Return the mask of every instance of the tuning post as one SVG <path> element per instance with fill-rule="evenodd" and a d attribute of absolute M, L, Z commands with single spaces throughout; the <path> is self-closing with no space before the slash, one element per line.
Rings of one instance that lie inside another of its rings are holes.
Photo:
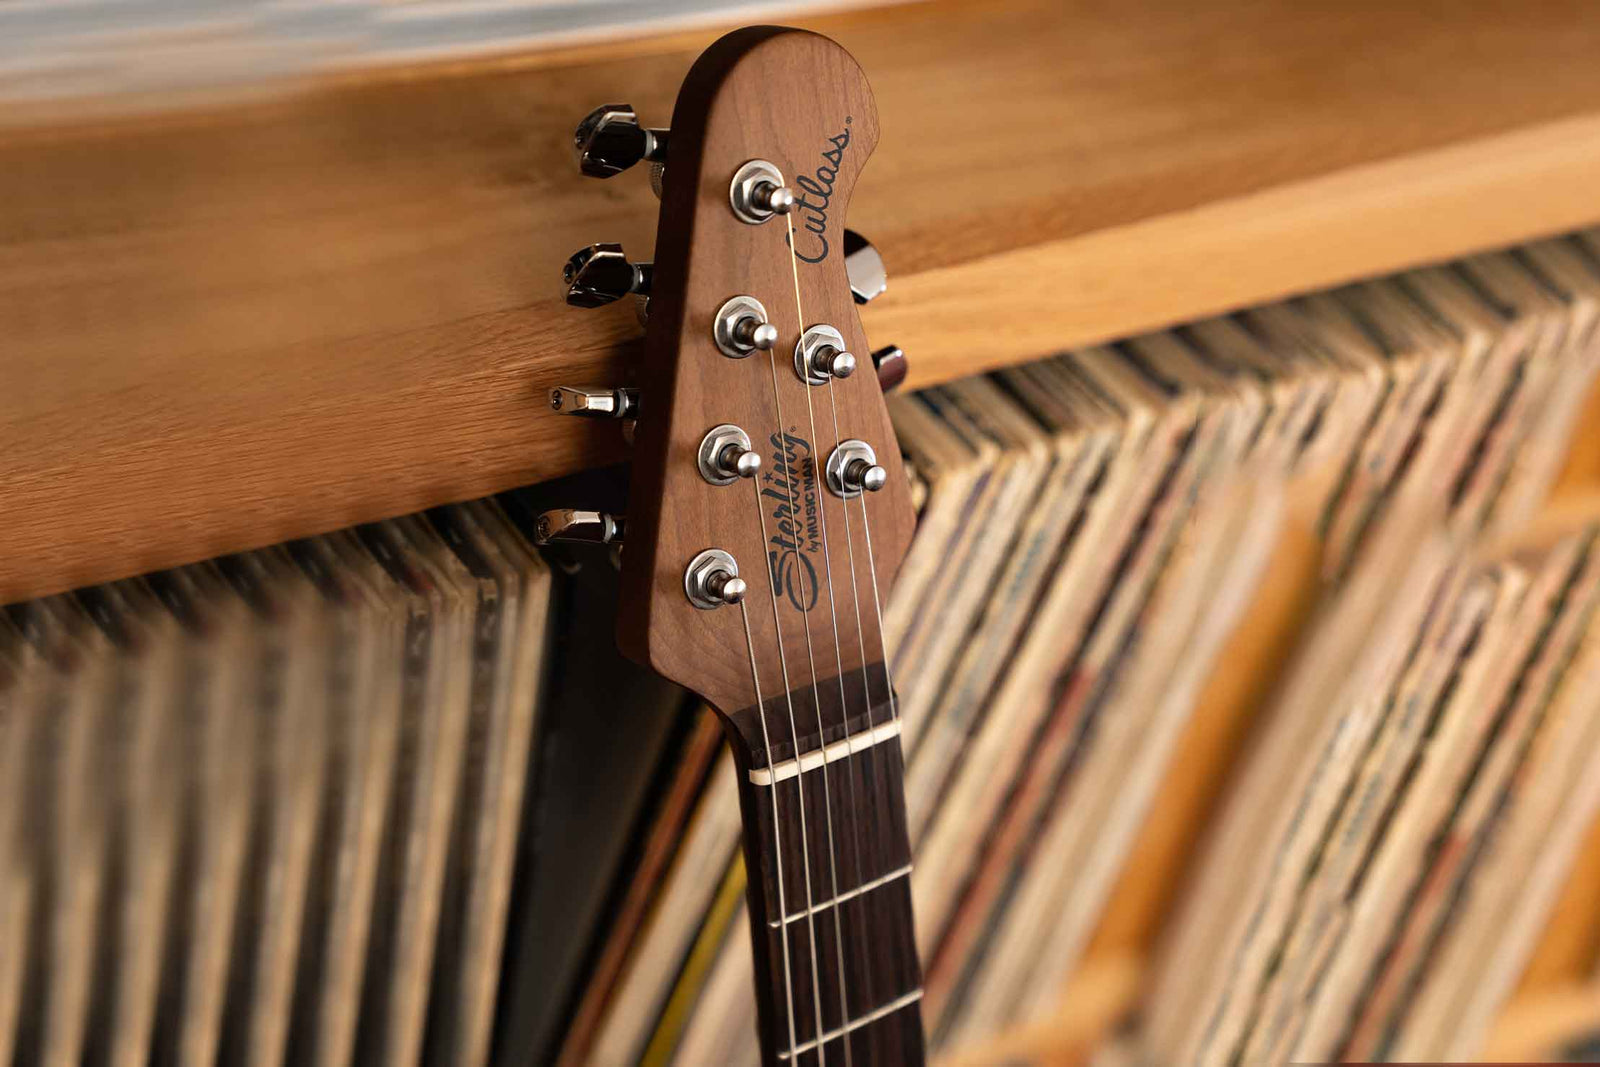
<path fill-rule="evenodd" d="M 573 254 L 563 268 L 563 276 L 568 289 L 566 303 L 577 307 L 596 308 L 615 301 L 631 293 L 648 296 L 652 278 L 652 263 L 635 264 L 628 261 L 619 243 L 597 243 Z"/>
<path fill-rule="evenodd" d="M 729 553 L 719 549 L 707 549 L 696 555 L 686 569 L 684 579 L 685 594 L 695 607 L 705 610 L 712 610 L 722 606 L 738 604 L 743 600 L 748 590 L 747 583 L 738 576 L 738 564 Z"/>
<path fill-rule="evenodd" d="M 628 104 L 606 104 L 594 109 L 577 126 L 574 135 L 574 145 L 581 172 L 588 177 L 609 178 L 642 161 L 664 164 L 668 139 L 668 130 L 642 127 L 632 106 Z"/>
<path fill-rule="evenodd" d="M 745 316 L 736 323 L 731 332 L 732 340 L 737 347 L 761 350 L 771 350 L 778 340 L 778 329 L 770 323 L 758 321 L 754 316 Z"/>
<path fill-rule="evenodd" d="M 863 491 L 878 493 L 887 483 L 887 471 L 877 463 L 875 452 L 866 442 L 856 439 L 849 439 L 839 443 L 830 455 L 825 466 L 825 476 L 828 487 L 835 495 L 848 499 L 858 496 Z"/>
<path fill-rule="evenodd" d="M 776 215 L 787 214 L 795 207 L 796 199 L 793 190 L 786 186 L 781 172 L 773 163 L 760 159 L 748 161 L 737 169 L 730 184 L 730 204 L 736 217 L 745 223 L 756 225 L 764 222 Z"/>
<path fill-rule="evenodd" d="M 607 545 L 620 545 L 623 540 L 625 524 L 624 518 L 597 511 L 577 509 L 557 509 L 542 513 L 535 523 L 535 542 L 541 545 L 556 543 L 573 543 Z"/>
<path fill-rule="evenodd" d="M 732 424 L 724 424 L 713 428 L 704 436 L 697 453 L 698 468 L 704 479 L 715 486 L 728 485 L 740 478 L 754 478 L 759 472 L 763 463 L 760 454 L 753 450 L 750 438 L 740 427 Z"/>
<path fill-rule="evenodd" d="M 796 344 L 794 360 L 797 375 L 810 385 L 822 385 L 835 378 L 846 379 L 854 373 L 857 367 L 857 359 L 847 349 L 842 335 L 831 326 L 818 325 L 808 328 Z"/>
<path fill-rule="evenodd" d="M 750 296 L 740 295 L 731 298 L 720 307 L 713 320 L 713 338 L 719 350 L 731 358 L 743 358 L 758 350 L 766 351 L 774 347 L 778 339 L 778 329 L 770 324 L 766 310 L 761 302 Z"/>
<path fill-rule="evenodd" d="M 550 395 L 550 408 L 559 414 L 592 418 L 632 419 L 637 417 L 639 405 L 639 390 L 632 388 L 608 388 L 596 386 L 563 386 L 552 389 Z"/>

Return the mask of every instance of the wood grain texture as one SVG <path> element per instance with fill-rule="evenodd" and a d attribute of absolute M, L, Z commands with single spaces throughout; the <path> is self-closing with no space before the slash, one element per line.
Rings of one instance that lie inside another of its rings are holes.
<path fill-rule="evenodd" d="M 886 599 L 916 523 L 905 475 L 881 391 L 869 372 L 810 387 L 796 373 L 793 354 L 804 325 L 831 324 L 854 353 L 868 350 L 845 274 L 840 228 L 858 177 L 878 139 L 877 115 L 866 79 L 848 53 L 826 38 L 806 32 L 751 29 L 723 37 L 696 63 L 675 106 L 658 237 L 658 260 L 641 382 L 645 397 L 637 430 L 617 635 L 624 652 L 729 713 L 777 697 L 811 679 L 828 683 L 886 658 L 872 590 Z M 732 176 L 751 158 L 774 162 L 801 198 L 789 220 L 774 216 L 758 226 L 739 221 L 727 203 Z M 685 570 L 695 555 L 708 548 L 731 552 L 751 590 L 741 609 L 701 610 L 684 593 Z M 759 299 L 780 336 L 774 349 L 737 359 L 722 354 L 712 338 L 716 312 L 735 294 Z M 744 428 L 764 462 L 756 479 L 711 486 L 698 471 L 696 455 L 708 430 L 727 423 Z M 885 489 L 846 502 L 825 488 L 824 466 L 840 440 L 866 440 L 890 475 Z"/>
<path fill-rule="evenodd" d="M 658 123 L 711 31 L 629 44 L 355 76 L 170 114 L 64 121 L 19 108 L 0 136 L 0 554 L 0 602 L 488 493 L 624 455 L 613 429 L 543 417 L 543 390 L 556 381 L 620 381 L 639 327 L 625 307 L 582 313 L 562 306 L 557 278 L 564 256 L 592 240 L 618 239 L 647 259 L 657 211 L 642 176 L 585 182 L 569 160 L 571 123 L 597 101 L 625 98 Z M 1600 22 L 1582 0 L 1359 5 L 1232 0 L 1217 4 L 940 0 L 804 21 L 849 48 L 874 81 L 884 135 L 847 220 L 877 242 L 891 269 L 891 288 L 863 317 L 869 338 L 908 349 L 913 387 L 1057 348 L 1588 223 L 1600 217 Z"/>
<path fill-rule="evenodd" d="M 915 1002 L 875 1015 L 920 988 L 908 877 L 861 893 L 861 889 L 911 861 L 898 738 L 829 763 L 825 748 L 894 721 L 878 602 L 888 596 L 916 524 L 907 481 L 882 393 L 869 371 L 811 386 L 797 373 L 795 351 L 804 329 L 823 323 L 836 329 L 852 352 L 869 352 L 844 267 L 842 220 L 879 134 L 876 108 L 864 73 L 843 48 L 814 33 L 758 26 L 728 34 L 697 59 L 675 104 L 663 186 L 655 275 L 640 383 L 645 397 L 638 420 L 618 621 L 622 651 L 704 697 L 723 715 L 738 770 L 763 1063 L 818 1064 L 839 1056 L 912 1065 L 923 1062 L 921 1021 Z M 791 215 L 748 225 L 729 208 L 729 184 L 752 158 L 775 164 L 799 198 Z M 684 594 L 685 569 L 698 553 L 711 547 L 731 553 L 750 589 L 739 607 L 696 608 Z M 735 294 L 760 300 L 779 336 L 774 349 L 731 359 L 714 342 L 715 314 Z M 744 428 L 764 462 L 756 478 L 711 485 L 698 470 L 697 455 L 708 430 L 729 424 Z M 827 457 L 847 438 L 866 441 L 889 473 L 884 489 L 845 501 L 826 489 Z M 821 768 L 758 788 L 748 772 L 823 752 Z M 840 901 L 819 919 L 812 905 Z"/>

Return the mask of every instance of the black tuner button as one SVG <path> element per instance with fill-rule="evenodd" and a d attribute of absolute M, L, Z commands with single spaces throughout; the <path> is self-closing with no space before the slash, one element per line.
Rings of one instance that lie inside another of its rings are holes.
<path fill-rule="evenodd" d="M 574 134 L 574 144 L 581 172 L 589 177 L 606 178 L 616 175 L 642 161 L 664 164 L 668 134 L 668 130 L 643 128 L 630 104 L 607 104 L 596 108 L 579 123 Z"/>
<path fill-rule="evenodd" d="M 615 301 L 631 293 L 649 295 L 652 264 L 633 264 L 627 260 L 620 245 L 613 243 L 598 243 L 581 250 L 570 257 L 562 272 L 567 286 L 567 303 L 576 307 L 595 308 Z"/>
<path fill-rule="evenodd" d="M 845 263 L 849 285 L 854 301 L 858 304 L 865 304 L 883 293 L 887 287 L 887 273 L 882 258 L 873 245 L 858 233 L 846 228 L 843 233 L 843 243 Z"/>
<path fill-rule="evenodd" d="M 885 393 L 891 392 L 903 382 L 908 372 L 908 363 L 903 350 L 898 346 L 890 345 L 872 352 L 871 358 L 877 375 L 881 390 Z"/>

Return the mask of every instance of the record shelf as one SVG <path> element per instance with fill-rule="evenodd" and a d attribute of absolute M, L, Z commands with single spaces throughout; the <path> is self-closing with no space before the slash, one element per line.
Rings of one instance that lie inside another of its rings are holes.
<path fill-rule="evenodd" d="M 622 99 L 662 125 L 689 61 L 722 27 L 685 33 L 329 75 L 311 85 L 247 87 L 180 106 L 128 98 L 9 105 L 0 116 L 0 501 L 0 602 L 36 595 L 482 495 L 623 456 L 615 433 L 543 416 L 543 391 L 551 382 L 619 380 L 639 326 L 626 307 L 579 313 L 561 304 L 557 268 L 574 248 L 608 239 L 647 259 L 657 210 L 644 180 L 585 181 L 568 158 L 572 122 L 598 101 Z M 1448 4 L 1418 0 L 1353 10 L 1333 0 L 1303 4 L 932 0 L 797 20 L 842 41 L 871 74 L 885 135 L 847 220 L 880 246 L 891 271 L 890 292 L 864 311 L 869 336 L 909 352 L 913 388 L 1089 342 L 1600 221 L 1600 24 L 1581 0 Z"/>
<path fill-rule="evenodd" d="M 627 309 L 576 312 L 561 303 L 557 267 L 579 245 L 613 239 L 648 259 L 656 210 L 645 181 L 584 182 L 567 157 L 571 122 L 598 101 L 629 100 L 648 123 L 666 124 L 677 82 L 716 29 L 330 76 L 312 85 L 250 88 L 175 110 L 87 100 L 0 113 L 0 522 L 0 604 L 470 498 L 626 457 L 611 429 L 545 417 L 543 392 L 553 381 L 620 381 L 640 329 Z M 798 20 L 846 44 L 872 76 L 885 135 L 848 218 L 884 252 L 891 289 L 862 315 L 874 343 L 900 343 L 911 357 L 913 389 L 1090 342 L 1600 222 L 1600 24 L 1581 1 L 1440 3 L 1411 0 L 1361 10 L 1330 0 L 1287 6 L 1262 2 L 935 0 Z M 1212 678 L 1091 950 L 1054 1020 L 947 1057 L 950 1066 L 1023 1056 L 1070 1063 L 1132 1008 L 1144 959 L 1243 735 L 1313 602 L 1318 549 L 1308 527 L 1290 525 L 1262 588 Z M 1600 996 L 1578 980 L 1600 942 L 1600 835 L 1594 835 L 1492 1046 L 1512 1058 L 1543 1055 L 1553 1034 L 1600 1022 Z M 1594 402 L 1552 507 L 1600 509 L 1600 402 Z"/>
<path fill-rule="evenodd" d="M 1308 515 L 1292 509 L 1251 609 L 1242 617 L 1196 707 L 1175 763 L 1150 811 L 1083 963 L 1061 994 L 1061 1008 L 1054 1016 L 943 1057 L 940 1067 L 970 1067 L 1016 1060 L 1057 1065 L 1085 1063 L 1096 1044 L 1136 1009 L 1146 961 L 1231 771 L 1254 714 L 1262 707 L 1302 626 L 1308 621 L 1318 585 L 1319 547 Z M 1600 822 L 1591 829 L 1515 994 L 1501 1013 L 1485 1049 L 1486 1062 L 1538 1062 L 1554 1056 L 1567 1042 L 1600 1033 L 1600 988 L 1591 976 L 1600 957 Z M 1561 476 L 1536 524 L 1565 525 L 1600 518 L 1600 387 L 1590 397 Z"/>

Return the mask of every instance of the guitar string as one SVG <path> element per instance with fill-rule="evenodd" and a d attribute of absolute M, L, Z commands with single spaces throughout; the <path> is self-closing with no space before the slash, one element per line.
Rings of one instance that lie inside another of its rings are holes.
<path fill-rule="evenodd" d="M 761 724 L 762 740 L 769 768 L 772 764 L 771 742 L 765 715 L 765 701 L 762 697 L 746 600 L 740 601 L 740 608 L 746 640 L 753 686 L 756 697 L 757 716 Z M 787 933 L 781 940 L 786 1002 L 785 1006 L 789 1044 L 789 1057 L 791 1064 L 795 1063 L 798 1044 L 794 1016 L 793 982 Z M 779 858 L 776 866 L 779 915 L 786 915 L 786 897 L 781 859 L 782 851 L 776 777 L 774 776 L 770 789 L 775 850 Z M 759 515 L 761 507 L 758 493 L 757 508 Z M 782 660 L 780 634 L 780 663 Z"/>
<path fill-rule="evenodd" d="M 892 670 L 884 632 L 882 607 L 870 533 L 870 526 L 866 502 L 867 493 L 858 494 L 861 501 L 863 530 L 866 556 L 870 575 L 880 648 L 882 654 L 892 722 L 899 723 L 897 701 L 892 680 Z M 897 731 L 895 735 L 896 746 L 904 748 L 901 734 Z"/>
<path fill-rule="evenodd" d="M 835 655 L 846 753 L 851 753 L 850 702 L 846 692 L 838 625 L 836 596 L 831 566 L 831 552 L 827 528 L 822 471 L 817 470 L 818 506 Z M 862 648 L 862 671 L 868 728 L 872 726 L 872 704 L 867 682 L 864 642 L 861 632 L 860 604 L 855 582 L 855 565 L 847 502 L 843 503 L 853 605 L 857 624 L 857 636 Z M 799 334 L 803 338 L 806 329 L 797 258 L 794 245 L 793 216 L 791 212 L 784 215 Z M 851 1019 L 845 983 L 845 947 L 840 904 L 833 909 L 840 980 L 841 1026 Z M 851 817 L 850 825 L 857 880 L 864 883 L 867 879 L 863 865 L 858 817 Z M 853 760 L 844 763 L 848 808 L 852 816 L 860 812 L 855 787 Z M 827 377 L 835 447 L 839 445 L 840 436 L 834 380 L 831 374 Z M 805 390 L 812 440 L 818 442 L 810 382 L 805 382 Z M 866 980 L 866 1003 L 872 1006 L 870 965 L 862 969 Z M 829 814 L 829 848 L 831 861 L 834 851 L 833 824 Z M 847 1067 L 852 1056 L 851 1043 L 846 1039 L 844 1046 Z M 822 771 L 827 802 L 827 766 L 824 760 Z M 819 736 L 822 728 L 820 703 L 817 708 Z M 839 893 L 835 871 L 833 893 L 837 900 Z M 818 451 L 813 451 L 813 466 L 817 463 Z M 863 941 L 864 963 L 866 947 Z"/>
<path fill-rule="evenodd" d="M 800 823 L 802 869 L 806 893 L 806 913 L 816 1034 L 823 1035 L 822 1002 L 815 931 L 815 910 L 809 860 L 809 835 L 806 821 L 804 775 L 798 772 L 795 776 Z M 775 354 L 768 348 L 769 366 L 775 408 L 778 424 L 778 454 L 783 468 L 787 499 L 791 521 L 797 514 L 793 466 L 787 462 L 787 448 L 783 445 L 784 419 L 779 391 Z M 814 704 L 820 708 L 820 696 L 809 624 L 809 608 L 802 608 Z M 775 627 L 781 655 L 782 649 L 782 629 L 778 614 L 776 582 L 772 575 L 772 558 L 766 554 Z M 801 754 L 792 697 L 788 701 L 788 716 L 794 756 L 797 762 Z M 765 523 L 765 513 L 757 486 L 757 510 L 760 523 L 763 548 L 769 543 Z M 786 912 L 780 933 L 786 944 L 789 934 Z M 818 1045 L 818 1067 L 825 1067 L 825 1050 Z M 776 861 L 781 868 L 781 852 Z"/>

